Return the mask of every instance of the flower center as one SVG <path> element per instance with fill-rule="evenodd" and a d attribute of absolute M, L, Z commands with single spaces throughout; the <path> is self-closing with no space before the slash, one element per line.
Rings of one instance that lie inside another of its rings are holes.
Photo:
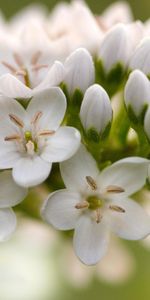
<path fill-rule="evenodd" d="M 105 191 L 102 192 L 98 191 L 98 187 L 96 181 L 90 176 L 86 176 L 86 180 L 89 187 L 90 187 L 91 191 L 93 194 L 89 196 L 84 200 L 79 203 L 78 202 L 75 206 L 76 209 L 88 209 L 95 212 L 95 219 L 96 223 L 100 223 L 102 219 L 104 211 L 104 207 L 115 212 L 120 213 L 125 213 L 125 209 L 119 206 L 115 205 L 109 203 L 109 206 L 106 200 L 106 195 L 110 194 L 111 193 L 116 194 L 125 192 L 124 191 L 124 189 L 122 187 L 114 185 L 110 185 L 106 187 Z"/>
<path fill-rule="evenodd" d="M 39 72 L 41 69 L 46 68 L 49 66 L 46 64 L 41 64 L 38 62 L 41 55 L 42 54 L 41 51 L 36 51 L 32 56 L 30 61 L 29 62 L 28 66 L 25 66 L 24 60 L 23 59 L 19 53 L 13 53 L 13 57 L 15 65 L 15 66 L 12 64 L 6 61 L 2 61 L 3 66 L 9 70 L 12 74 L 18 77 L 23 80 L 23 81 L 26 86 L 31 88 L 31 82 L 29 76 L 29 70 L 31 70 L 34 74 Z"/>
<path fill-rule="evenodd" d="M 104 204 L 104 201 L 97 196 L 90 196 L 85 200 L 87 201 L 89 205 L 88 208 L 92 210 L 96 210 L 98 208 L 102 208 Z"/>
<path fill-rule="evenodd" d="M 21 152 L 27 152 L 28 155 L 32 156 L 36 153 L 42 150 L 46 142 L 47 138 L 56 133 L 55 132 L 54 130 L 46 130 L 48 129 L 43 130 L 39 130 L 37 125 L 38 125 L 39 120 L 42 116 L 42 111 L 37 111 L 39 112 L 36 112 L 30 123 L 31 129 L 32 130 L 24 130 L 25 128 L 24 122 L 17 116 L 13 114 L 9 114 L 9 117 L 12 123 L 13 123 L 17 126 L 19 130 L 18 132 L 4 138 L 5 141 L 8 141 L 17 142 Z"/>

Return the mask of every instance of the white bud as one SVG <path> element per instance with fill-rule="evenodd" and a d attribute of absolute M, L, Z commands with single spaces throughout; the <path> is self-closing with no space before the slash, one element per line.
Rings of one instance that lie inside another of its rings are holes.
<path fill-rule="evenodd" d="M 112 120 L 112 110 L 109 97 L 108 96 L 105 90 L 100 85 L 96 84 L 95 84 L 90 87 L 87 90 L 84 96 L 80 112 L 80 118 L 83 126 L 86 131 L 87 131 L 92 128 L 96 130 L 98 134 L 102 134 L 105 130 L 107 126 Z"/>
<path fill-rule="evenodd" d="M 130 63 L 130 67 L 132 70 L 137 69 L 141 70 L 141 71 L 147 75 L 150 75 L 150 38 L 144 38 L 136 49 L 131 58 Z"/>
<path fill-rule="evenodd" d="M 106 34 L 101 46 L 99 53 L 99 59 L 102 61 L 105 72 L 107 73 L 114 67 L 119 63 L 124 67 L 126 66 L 129 58 L 129 46 L 128 35 L 128 31 L 125 25 L 121 24 L 119 24 L 115 26 Z"/>
<path fill-rule="evenodd" d="M 146 113 L 144 121 L 144 129 L 149 140 L 150 140 L 150 106 Z M 149 169 L 149 175 L 150 173 L 150 167 Z M 150 174 L 149 177 L 150 179 Z"/>
<path fill-rule="evenodd" d="M 132 110 L 136 117 L 139 117 L 143 112 L 143 111 L 150 102 L 150 83 L 146 76 L 139 70 L 134 70 L 130 75 L 125 87 L 124 97 L 126 106 L 128 109 L 129 105 L 132 109 Z"/>
<path fill-rule="evenodd" d="M 66 85 L 69 93 L 72 95 L 76 89 L 80 90 L 84 93 L 88 87 L 94 83 L 95 77 L 95 73 L 94 64 L 92 58 L 90 54 L 87 50 L 83 48 L 78 48 L 80 49 L 75 50 L 66 60 L 64 64 L 65 70 L 65 77 L 64 82 Z"/>

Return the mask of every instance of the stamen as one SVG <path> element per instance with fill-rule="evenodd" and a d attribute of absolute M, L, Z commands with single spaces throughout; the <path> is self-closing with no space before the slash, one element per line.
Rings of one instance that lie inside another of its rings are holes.
<path fill-rule="evenodd" d="M 9 136 L 7 136 L 3 139 L 6 141 L 12 141 L 19 140 L 22 138 L 18 135 L 14 135 L 16 134 Z"/>
<path fill-rule="evenodd" d="M 46 64 L 38 64 L 40 65 L 36 65 L 32 67 L 32 71 L 38 71 L 43 68 L 47 68 L 49 66 Z"/>
<path fill-rule="evenodd" d="M 31 119 L 31 124 L 33 124 L 37 123 L 40 118 L 42 117 L 43 113 L 41 111 L 37 111 L 39 112 L 36 112 L 32 120 Z"/>
<path fill-rule="evenodd" d="M 97 185 L 94 179 L 90 176 L 86 176 L 86 180 L 89 186 L 90 186 L 92 190 L 96 190 L 97 189 Z"/>
<path fill-rule="evenodd" d="M 25 77 L 27 74 L 28 73 L 24 70 L 19 70 L 15 72 L 15 75 L 19 75 Z"/>
<path fill-rule="evenodd" d="M 16 124 L 14 125 L 20 126 L 18 127 L 23 128 L 24 127 L 24 123 L 23 123 L 21 119 L 20 121 L 20 118 L 13 114 L 9 114 L 9 117 L 12 122 Z"/>
<path fill-rule="evenodd" d="M 39 131 L 38 136 L 50 136 L 56 133 L 55 132 L 54 130 L 44 130 L 40 132 Z"/>
<path fill-rule="evenodd" d="M 121 193 L 126 191 L 121 187 L 113 185 L 111 185 L 107 187 L 107 192 L 110 193 Z"/>
<path fill-rule="evenodd" d="M 97 224 L 101 222 L 102 218 L 101 211 L 100 213 L 100 208 L 99 208 L 95 211 L 96 215 L 96 222 Z"/>
<path fill-rule="evenodd" d="M 17 70 L 10 64 L 4 61 L 1 61 L 2 64 L 13 73 L 15 73 Z"/>
<path fill-rule="evenodd" d="M 37 64 L 38 61 L 42 53 L 41 51 L 36 51 L 38 52 L 34 53 L 31 59 L 31 64 L 33 65 Z"/>
<path fill-rule="evenodd" d="M 26 145 L 27 153 L 30 155 L 34 155 L 35 146 L 33 142 L 32 141 L 28 141 L 28 143 Z"/>
<path fill-rule="evenodd" d="M 114 205 L 110 205 L 109 208 L 110 209 L 116 211 L 116 212 L 125 213 L 125 209 L 119 206 Z"/>
<path fill-rule="evenodd" d="M 14 54 L 13 52 L 13 56 L 15 61 L 18 66 L 22 68 L 24 64 L 22 59 L 20 55 L 19 54 L 15 52 Z"/>
<path fill-rule="evenodd" d="M 81 202 L 76 204 L 75 207 L 76 209 L 80 209 L 87 208 L 89 207 L 89 203 L 87 201 L 83 201 Z"/>

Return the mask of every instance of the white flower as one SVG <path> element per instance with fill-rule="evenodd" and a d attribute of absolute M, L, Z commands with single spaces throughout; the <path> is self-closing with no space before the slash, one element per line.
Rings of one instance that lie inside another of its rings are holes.
<path fill-rule="evenodd" d="M 118 63 L 122 65 L 122 67 L 126 67 L 129 57 L 129 46 L 128 35 L 128 31 L 125 25 L 121 24 L 119 24 L 115 26 L 110 30 L 109 30 L 107 34 L 105 35 L 101 45 L 100 50 L 98 54 L 99 59 L 101 60 L 105 71 L 107 74 L 114 67 L 118 64 Z"/>
<path fill-rule="evenodd" d="M 77 151 L 80 143 L 80 134 L 75 128 L 63 126 L 59 127 L 64 117 L 66 109 L 66 99 L 62 91 L 58 88 L 51 88 L 37 93 L 30 102 L 26 110 L 15 100 L 2 97 L 0 104 L 1 109 L 0 112 L 1 119 L 0 128 L 0 169 L 13 168 L 13 178 L 19 185 L 27 187 L 28 186 L 33 186 L 39 184 L 47 178 L 51 170 L 52 162 L 59 162 L 69 158 Z"/>
<path fill-rule="evenodd" d="M 146 39 L 145 37 L 137 47 L 131 58 L 130 63 L 130 69 L 135 70 L 133 69 L 138 69 L 140 70 L 147 75 L 150 75 L 150 54 L 149 56 L 150 50 L 150 39 L 148 36 Z"/>
<path fill-rule="evenodd" d="M 17 205 L 19 203 L 26 197 L 27 193 L 27 189 L 21 187 L 17 185 L 14 181 L 12 177 L 11 171 L 5 171 L 0 173 L 0 241 L 3 241 L 9 238 L 10 236 L 14 231 L 16 227 L 16 217 L 13 211 L 10 207 Z"/>
<path fill-rule="evenodd" d="M 81 107 L 80 114 L 81 121 L 85 130 L 90 130 L 88 129 L 93 128 L 100 134 L 104 132 L 108 124 L 111 123 L 112 119 L 112 110 L 109 97 L 108 96 L 105 90 L 100 85 L 96 84 L 94 84 L 86 90 L 82 103 Z"/>
<path fill-rule="evenodd" d="M 64 68 L 61 62 L 55 61 L 53 65 L 49 67 L 49 65 L 38 62 L 41 55 L 41 51 L 37 51 L 31 58 L 27 56 L 28 57 L 22 57 L 18 54 L 13 54 L 15 62 L 9 60 L 3 61 L 3 65 L 1 65 L 0 69 L 2 74 L 3 74 L 0 78 L 0 94 L 4 96 L 19 99 L 28 99 L 32 97 L 37 91 L 52 87 L 53 86 L 57 86 L 63 81 L 64 75 Z M 42 73 L 44 68 L 44 74 Z M 4 68 L 6 69 L 4 72 Z"/>
<path fill-rule="evenodd" d="M 99 17 L 101 22 L 103 23 L 106 28 L 110 28 L 117 23 L 130 23 L 133 19 L 133 17 L 131 9 L 128 3 L 126 2 L 119 1 L 119 2 L 114 3 L 109 6 L 108 7 Z"/>
<path fill-rule="evenodd" d="M 127 109 L 130 107 L 136 116 L 137 117 L 139 117 L 141 115 L 142 115 L 146 108 L 150 103 L 150 83 L 144 73 L 143 74 L 140 70 L 136 70 L 131 73 L 127 82 L 125 88 L 124 96 L 125 102 Z"/>
<path fill-rule="evenodd" d="M 122 238 L 133 240 L 142 239 L 150 233 L 150 218 L 145 212 L 139 204 L 127 197 L 141 189 L 145 182 L 147 174 L 148 161 L 139 157 L 134 157 L 123 159 L 115 163 L 111 166 L 105 169 L 100 173 L 94 160 L 88 152 L 82 146 L 75 156 L 69 160 L 61 164 L 61 173 L 64 181 L 67 188 L 63 190 L 57 191 L 51 194 L 46 201 L 43 207 L 42 212 L 44 219 L 58 229 L 63 230 L 75 229 L 74 238 L 74 248 L 77 255 L 83 263 L 91 265 L 96 263 L 103 257 L 107 250 L 109 237 L 109 231 L 112 231 Z"/>
<path fill-rule="evenodd" d="M 64 64 L 65 72 L 64 82 L 66 85 L 69 93 L 72 95 L 76 89 L 80 90 L 84 93 L 88 87 L 94 83 L 95 77 L 95 71 L 94 66 L 91 55 L 90 54 L 87 50 L 83 48 L 78 48 L 80 49 L 75 50 L 66 60 Z"/>
<path fill-rule="evenodd" d="M 150 142 L 150 105 L 145 115 L 144 124 L 144 129 L 147 136 Z M 148 173 L 149 176 L 149 180 L 150 178 L 150 166 L 149 169 L 149 175 Z"/>

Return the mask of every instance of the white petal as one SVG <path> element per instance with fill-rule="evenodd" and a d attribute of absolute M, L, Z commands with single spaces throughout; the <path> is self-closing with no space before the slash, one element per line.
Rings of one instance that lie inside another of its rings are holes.
<path fill-rule="evenodd" d="M 3 144 L 0 140 L 0 169 L 8 169 L 12 168 L 15 164 L 20 158 L 20 153 L 18 152 L 17 151 L 15 143 L 7 142 L 3 142 Z"/>
<path fill-rule="evenodd" d="M 144 210 L 139 204 L 134 201 L 130 199 L 121 199 L 119 200 L 114 200 L 113 199 L 112 204 L 120 207 L 126 210 L 125 211 L 124 213 L 114 211 L 109 209 L 107 216 L 107 219 L 108 225 L 112 231 L 122 238 L 132 240 L 136 240 L 144 238 L 149 234 L 150 234 L 150 216 L 148 216 Z"/>
<path fill-rule="evenodd" d="M 79 219 L 77 223 L 75 229 L 73 245 L 74 243 L 74 249 L 76 254 L 82 262 L 88 265 L 93 265 L 97 263 L 105 254 L 107 250 L 108 242 L 108 233 L 106 228 L 103 224 L 102 222 L 98 224 L 88 214 L 83 214 Z"/>
<path fill-rule="evenodd" d="M 0 173 L 0 208 L 2 208 L 11 207 L 16 205 L 22 201 L 26 197 L 27 193 L 27 189 L 24 188 L 17 185 L 14 181 L 12 177 L 12 172 L 10 171 L 5 171 Z"/>
<path fill-rule="evenodd" d="M 41 155 L 42 158 L 47 161 L 52 162 L 60 162 L 65 160 L 68 159 L 75 154 L 78 149 L 80 145 L 80 134 L 78 130 L 72 127 L 65 126 L 61 126 L 56 132 L 56 133 L 51 136 L 48 140 L 47 145 L 43 151 Z"/>
<path fill-rule="evenodd" d="M 118 1 L 120 2 L 115 2 L 108 6 L 108 8 L 104 10 L 103 14 L 100 16 L 105 24 L 109 27 L 110 27 L 117 23 L 128 23 L 132 22 L 133 18 L 132 12 L 130 7 L 128 3 L 126 2 Z"/>
<path fill-rule="evenodd" d="M 13 114 L 18 117 L 21 121 L 26 121 L 27 117 L 27 115 L 26 111 L 20 103 L 14 99 L 10 97 L 0 96 L 0 115 L 1 121 L 5 121 L 9 124 L 6 126 L 10 126 L 16 128 L 16 124 L 15 126 L 12 125 L 14 125 L 12 121 L 10 121 L 9 114 Z M 2 130 L 0 130 L 2 133 L 5 129 L 6 125 L 6 123 Z"/>
<path fill-rule="evenodd" d="M 94 65 L 90 54 L 87 50 L 83 48 L 80 48 L 76 50 L 67 58 L 64 65 L 65 69 L 65 76 L 64 81 L 67 86 L 69 93 L 72 94 L 77 89 L 79 89 L 84 93 L 87 88 L 94 83 L 95 75 Z"/>
<path fill-rule="evenodd" d="M 146 113 L 144 123 L 144 128 L 147 135 L 150 140 L 150 106 Z"/>
<path fill-rule="evenodd" d="M 63 81 L 64 75 L 64 67 L 62 63 L 58 61 L 56 61 L 49 70 L 46 75 L 44 79 L 34 90 L 34 92 L 42 89 L 46 89 L 53 86 L 57 86 Z"/>
<path fill-rule="evenodd" d="M 108 72 L 118 63 L 122 63 L 125 67 L 129 58 L 129 44 L 128 35 L 126 27 L 122 24 L 117 24 L 119 25 L 114 26 L 105 36 L 100 49 L 99 56 L 99 57 L 102 61 L 105 71 Z"/>
<path fill-rule="evenodd" d="M 45 220 L 56 228 L 61 230 L 65 230 L 72 229 L 74 228 L 80 214 L 81 214 L 81 210 L 75 208 L 75 205 L 81 201 L 81 197 L 80 194 L 67 191 L 68 190 L 60 190 L 50 194 L 44 205 L 42 209 L 42 215 Z"/>
<path fill-rule="evenodd" d="M 138 70 L 134 70 L 130 75 L 125 87 L 125 92 L 124 97 L 125 99 L 125 103 L 127 107 L 130 105 L 134 113 L 138 116 L 143 112 L 144 107 L 146 104 L 150 104 L 150 83 L 146 76 L 140 71 Z"/>
<path fill-rule="evenodd" d="M 91 128 L 95 128 L 96 129 L 98 133 L 102 133 L 105 129 L 109 122 L 111 122 L 112 118 L 112 110 L 109 97 L 108 96 L 106 92 L 100 85 L 96 84 L 94 84 L 86 90 L 82 103 L 80 113 L 80 117 L 84 128 L 87 130 Z"/>
<path fill-rule="evenodd" d="M 61 173 L 65 184 L 68 189 L 73 190 L 84 191 L 88 189 L 88 185 L 86 180 L 86 176 L 91 176 L 95 181 L 99 173 L 99 171 L 97 165 L 95 161 L 90 154 L 84 147 L 82 144 L 79 149 L 77 153 L 70 159 L 60 164 Z"/>
<path fill-rule="evenodd" d="M 32 90 L 26 86 L 14 76 L 10 74 L 7 74 L 0 77 L 0 94 L 4 95 L 4 96 L 21 99 L 27 99 L 32 97 Z"/>
<path fill-rule="evenodd" d="M 128 157 L 130 158 L 123 159 L 118 161 L 109 167 L 105 169 L 102 172 L 99 177 L 99 185 L 100 189 L 107 188 L 107 186 L 114 185 L 121 187 L 125 190 L 125 192 L 120 194 L 122 195 L 120 196 L 131 195 L 139 190 L 144 186 L 146 179 L 148 171 L 148 167 L 149 161 L 146 159 L 138 157 Z M 115 193 L 115 199 L 117 196 Z M 118 197 L 120 197 L 119 193 Z"/>
<path fill-rule="evenodd" d="M 39 121 L 39 125 L 41 129 L 45 129 L 56 130 L 62 121 L 66 110 L 66 100 L 65 96 L 59 87 L 53 87 L 42 91 L 40 91 L 35 94 L 34 95 L 27 108 L 27 111 L 32 119 L 35 115 L 37 112 L 41 111 L 43 114 Z"/>
<path fill-rule="evenodd" d="M 21 186 L 25 187 L 29 187 L 37 185 L 43 182 L 48 176 L 50 172 L 51 168 L 51 164 L 44 161 L 38 156 L 34 156 L 36 157 L 24 157 L 20 158 L 13 168 L 13 172 L 12 172 L 15 182 Z"/>
<path fill-rule="evenodd" d="M 147 75 L 149 75 L 150 73 L 150 39 L 148 36 L 148 38 L 144 38 L 138 46 L 133 54 L 133 55 L 130 62 L 130 68 L 133 69 L 138 69 L 140 70 Z"/>
<path fill-rule="evenodd" d="M 4 241 L 8 239 L 15 230 L 16 226 L 16 217 L 12 209 L 7 208 L 5 209 L 0 209 L 0 241 Z"/>

